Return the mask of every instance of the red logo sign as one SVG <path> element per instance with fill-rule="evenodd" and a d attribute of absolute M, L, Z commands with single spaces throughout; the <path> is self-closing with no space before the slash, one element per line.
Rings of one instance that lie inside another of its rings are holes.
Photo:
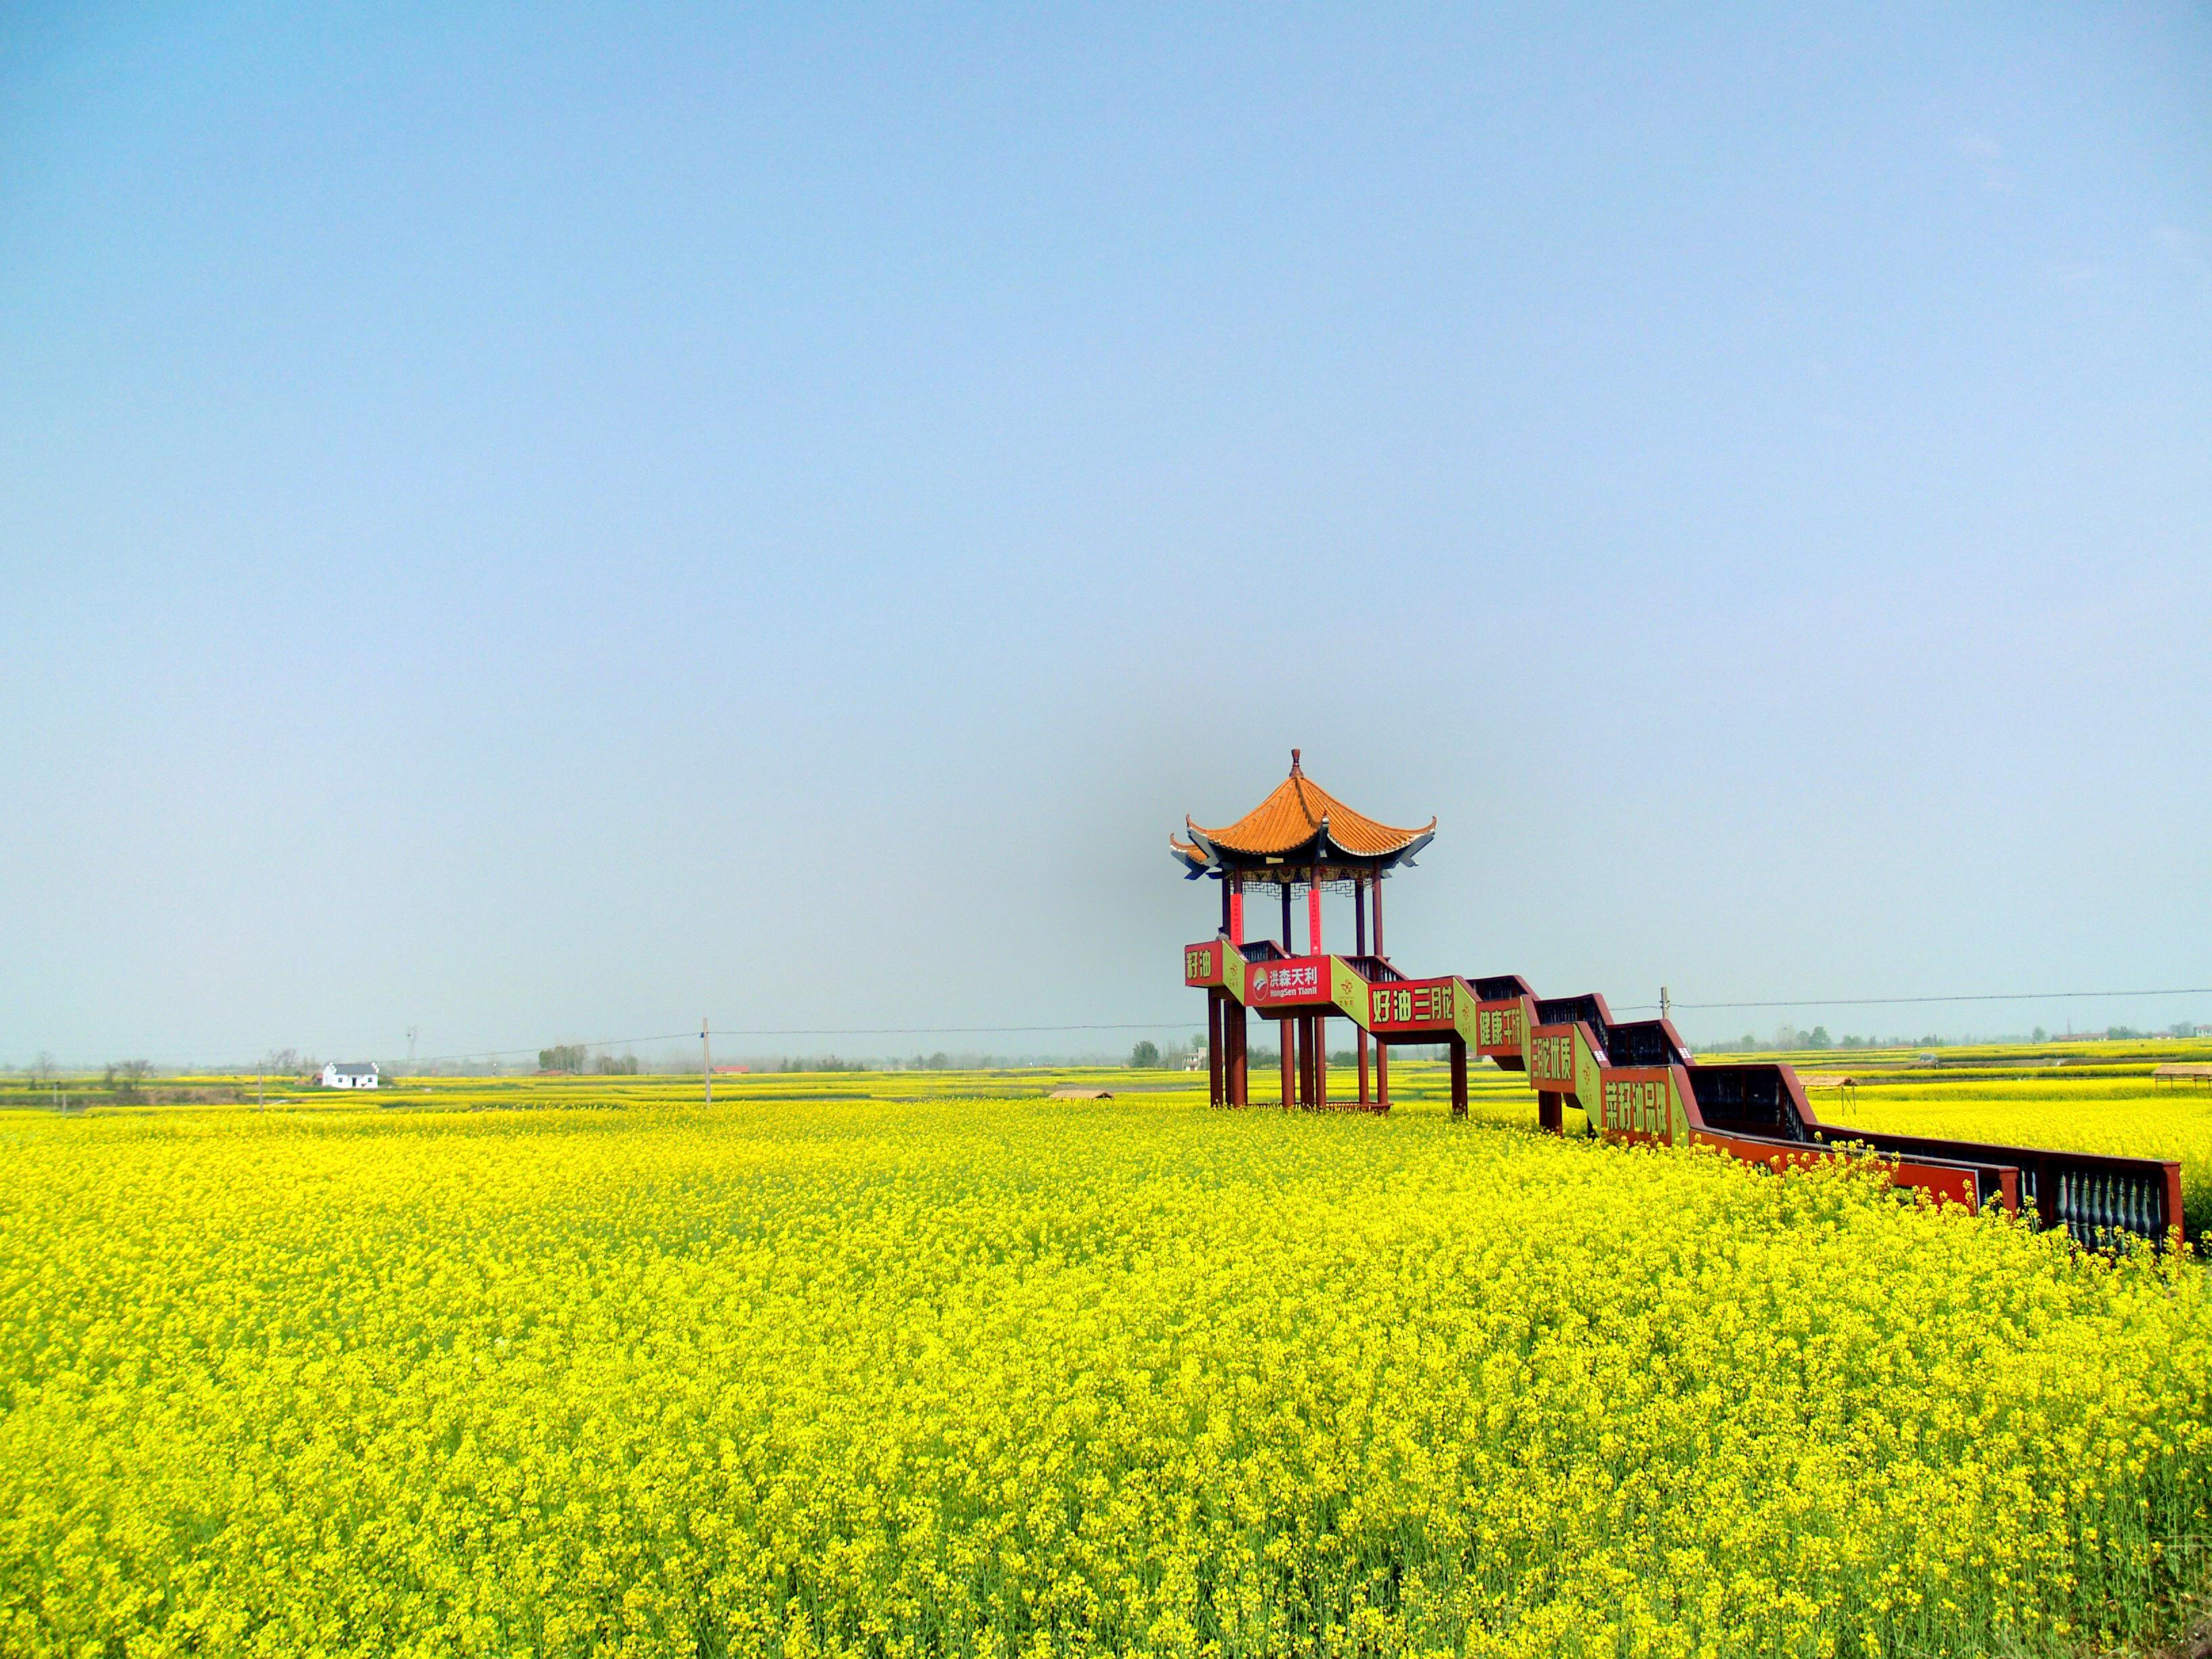
<path fill-rule="evenodd" d="M 1324 994 L 1321 963 L 1317 961 L 1267 963 L 1253 966 L 1248 976 L 1248 990 L 1250 1000 L 1256 1004 L 1318 1000 Z"/>

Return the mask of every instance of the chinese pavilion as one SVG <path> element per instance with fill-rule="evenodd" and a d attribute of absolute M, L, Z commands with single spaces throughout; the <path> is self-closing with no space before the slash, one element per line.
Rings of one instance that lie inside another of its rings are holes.
<path fill-rule="evenodd" d="M 1190 879 L 1213 878 L 1221 884 L 1221 940 L 1187 952 L 1187 979 L 1208 985 L 1208 1053 L 1212 1099 L 1221 1104 L 1248 1104 L 1247 1006 L 1280 1025 L 1283 1104 L 1328 1105 L 1327 1022 L 1337 999 L 1332 973 L 1371 971 L 1383 958 L 1382 881 L 1388 873 L 1406 866 L 1434 838 L 1436 819 L 1416 830 L 1386 825 L 1344 805 L 1303 773 L 1299 750 L 1293 749 L 1288 777 L 1251 811 L 1222 829 L 1203 829 L 1186 816 L 1188 842 L 1170 836 L 1170 848 Z M 1322 896 L 1330 890 L 1352 894 L 1354 908 L 1354 950 L 1349 959 L 1324 953 Z M 1387 1049 L 1376 1043 L 1371 1094 L 1369 1031 L 1356 1021 L 1359 1106 L 1389 1109 Z M 1280 902 L 1281 937 L 1276 941 L 1245 939 L 1245 898 L 1271 890 Z M 1292 949 L 1296 899 L 1305 896 L 1306 937 L 1303 952 Z M 1204 965 L 1189 959 L 1200 952 L 1215 958 Z M 1242 987 L 1224 982 L 1230 975 L 1242 975 Z"/>
<path fill-rule="evenodd" d="M 2042 1228 L 2063 1228 L 2084 1248 L 2110 1249 L 2131 1237 L 2162 1245 L 2179 1237 L 2183 1197 L 2179 1162 L 2043 1150 L 1894 1133 L 1820 1122 L 1792 1065 L 1773 1061 L 1702 1062 L 1660 1008 L 1658 1018 L 1619 1018 L 1598 993 L 1541 998 L 1518 975 L 1412 976 L 1384 956 L 1382 884 L 1430 843 L 1436 827 L 1393 828 L 1350 809 L 1307 778 L 1294 749 L 1288 778 L 1249 813 L 1226 827 L 1204 830 L 1186 817 L 1188 842 L 1170 835 L 1170 848 L 1189 878 L 1221 882 L 1220 931 L 1183 949 L 1185 985 L 1206 992 L 1211 1096 L 1215 1105 L 1248 1105 L 1247 1015 L 1255 1011 L 1280 1030 L 1284 1105 L 1328 1106 L 1327 1021 L 1346 1017 L 1358 1028 L 1358 1107 L 1389 1110 L 1388 1044 L 1441 1045 L 1449 1060 L 1452 1115 L 1468 1115 L 1470 1057 L 1527 1078 L 1540 1128 L 1632 1145 L 1711 1147 L 1749 1163 L 1782 1169 L 1834 1157 L 1870 1161 L 1894 1183 L 1969 1210 L 1999 1208 Z M 1322 894 L 1334 889 L 1353 897 L 1353 952 L 1332 955 L 1323 948 Z M 1280 939 L 1245 938 L 1245 901 L 1255 889 L 1280 901 Z M 1296 896 L 1307 896 L 1304 948 L 1295 949 Z"/>

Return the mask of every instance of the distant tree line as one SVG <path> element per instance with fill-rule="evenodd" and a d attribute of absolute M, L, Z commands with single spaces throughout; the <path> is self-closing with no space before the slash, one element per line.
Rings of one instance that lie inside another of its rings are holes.
<path fill-rule="evenodd" d="M 2039 1024 L 2026 1036 L 2015 1034 L 1948 1036 L 1938 1034 L 1876 1036 L 1848 1034 L 1833 1038 L 1823 1025 L 1806 1030 L 1784 1022 L 1765 1040 L 1748 1031 L 1733 1041 L 1719 1041 L 1704 1045 L 1705 1052 L 1767 1052 L 1901 1048 L 1935 1049 L 1954 1046 L 2039 1044 L 2055 1040 L 2156 1040 L 2193 1037 L 2212 1029 L 2202 1023 L 2181 1021 L 2164 1030 L 2140 1029 L 2118 1024 L 2098 1030 L 2053 1034 Z"/>
<path fill-rule="evenodd" d="M 1170 1042 L 1164 1047 L 1150 1039 L 1141 1040 L 1133 1045 L 1127 1064 L 1133 1069 L 1167 1067 L 1181 1068 L 1191 1055 L 1204 1053 L 1205 1041 L 1200 1036 Z"/>
<path fill-rule="evenodd" d="M 106 1069 L 104 1081 L 112 1100 L 119 1103 L 137 1103 L 143 1098 L 145 1084 L 154 1071 L 149 1062 L 142 1059 L 124 1060 L 110 1064 Z"/>
<path fill-rule="evenodd" d="M 538 1052 L 539 1071 L 574 1074 L 588 1072 L 599 1075 L 636 1075 L 641 1071 L 640 1060 L 635 1054 L 618 1056 L 605 1054 L 592 1054 L 586 1044 L 557 1044 Z"/>

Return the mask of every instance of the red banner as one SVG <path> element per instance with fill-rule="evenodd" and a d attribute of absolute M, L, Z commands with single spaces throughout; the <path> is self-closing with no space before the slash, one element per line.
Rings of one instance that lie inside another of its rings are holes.
<path fill-rule="evenodd" d="M 1671 1140 L 1669 1073 L 1664 1066 L 1648 1068 L 1601 1068 L 1602 1131 L 1609 1136 Z"/>
<path fill-rule="evenodd" d="M 1522 1054 L 1523 1033 L 1523 1010 L 1520 1000 L 1479 1002 L 1477 1023 L 1478 1052 L 1483 1054 L 1518 1057 Z"/>
<path fill-rule="evenodd" d="M 1528 1072 L 1532 1085 L 1543 1091 L 1570 1092 L 1576 1087 L 1574 1030 L 1573 1025 L 1538 1026 L 1531 1031 L 1528 1047 Z"/>
<path fill-rule="evenodd" d="M 1454 1026 L 1456 988 L 1451 977 L 1435 980 L 1395 981 L 1371 986 L 1370 992 L 1370 1029 L 1379 1031 L 1428 1030 Z"/>

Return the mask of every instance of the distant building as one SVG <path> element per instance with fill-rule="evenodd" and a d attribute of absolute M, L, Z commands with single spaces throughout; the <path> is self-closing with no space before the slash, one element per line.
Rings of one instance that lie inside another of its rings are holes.
<path fill-rule="evenodd" d="M 320 1078 L 320 1085 L 328 1088 L 374 1089 L 380 1085 L 380 1072 L 377 1063 L 344 1064 L 332 1062 L 325 1065 Z"/>

